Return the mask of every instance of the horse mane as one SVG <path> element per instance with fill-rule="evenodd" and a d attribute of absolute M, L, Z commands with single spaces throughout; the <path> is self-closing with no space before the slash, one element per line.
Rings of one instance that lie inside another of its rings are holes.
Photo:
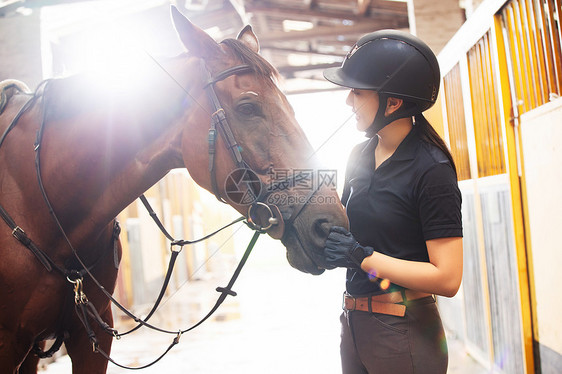
<path fill-rule="evenodd" d="M 228 38 L 220 42 L 228 46 L 241 61 L 243 63 L 251 66 L 255 72 L 264 77 L 269 78 L 272 82 L 276 82 L 280 80 L 280 75 L 276 68 L 274 67 L 266 60 L 261 56 L 253 51 L 243 43 L 235 39 Z"/>

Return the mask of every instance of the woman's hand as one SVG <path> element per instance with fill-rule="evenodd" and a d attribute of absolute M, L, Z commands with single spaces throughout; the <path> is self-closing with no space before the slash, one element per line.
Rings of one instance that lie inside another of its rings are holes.
<path fill-rule="evenodd" d="M 360 245 L 349 231 L 342 227 L 334 226 L 331 229 L 325 244 L 324 252 L 326 264 L 328 269 L 332 269 L 338 267 L 361 269 L 361 264 L 365 258 L 371 255 L 375 251 L 370 247 L 364 247 Z"/>

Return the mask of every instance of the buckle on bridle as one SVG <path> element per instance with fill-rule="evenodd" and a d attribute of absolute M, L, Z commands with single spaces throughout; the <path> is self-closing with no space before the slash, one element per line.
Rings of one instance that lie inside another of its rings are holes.
<path fill-rule="evenodd" d="M 171 252 L 176 252 L 178 253 L 182 251 L 183 249 L 184 244 L 182 240 L 176 240 L 170 243 L 170 248 Z"/>
<path fill-rule="evenodd" d="M 213 117 L 217 116 L 219 119 L 219 121 L 226 118 L 226 115 L 224 110 L 221 106 L 220 108 L 215 111 L 215 112 L 211 114 L 211 117 Z"/>
<path fill-rule="evenodd" d="M 21 237 L 19 236 L 25 235 L 25 233 L 23 229 L 20 228 L 22 227 L 16 226 L 12 231 L 12 235 L 16 238 Z"/>
<path fill-rule="evenodd" d="M 278 224 L 279 222 L 275 216 L 271 208 L 266 204 L 261 202 L 257 202 L 253 204 L 248 208 L 248 214 L 247 221 L 251 228 L 258 231 L 265 231 L 269 229 L 274 225 Z M 268 221 L 268 225 L 264 226 L 261 226 L 255 222 L 252 218 L 252 208 L 257 207 L 255 206 L 260 206 L 264 207 L 267 211 L 269 215 Z"/>
<path fill-rule="evenodd" d="M 208 134 L 209 153 L 212 154 L 216 153 L 215 152 L 216 136 L 216 129 L 212 127 L 209 131 Z"/>

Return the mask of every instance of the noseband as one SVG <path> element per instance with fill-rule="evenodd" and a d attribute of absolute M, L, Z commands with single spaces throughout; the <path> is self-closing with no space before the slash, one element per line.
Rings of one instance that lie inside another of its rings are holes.
<path fill-rule="evenodd" d="M 217 181 L 215 163 L 217 132 L 220 132 L 235 164 L 237 169 L 251 172 L 255 175 L 259 175 L 245 161 L 226 117 L 225 111 L 220 103 L 214 88 L 215 84 L 233 75 L 248 73 L 254 71 L 250 65 L 243 64 L 226 69 L 213 77 L 207 68 L 208 81 L 205 88 L 212 106 L 211 122 L 208 137 L 209 159 L 209 169 L 212 191 L 217 199 L 222 202 L 227 203 L 220 195 Z M 295 179 L 296 175 L 291 175 L 284 178 L 275 180 L 268 192 L 256 192 L 255 188 L 250 182 L 246 182 L 247 187 L 254 198 L 252 204 L 248 206 L 247 221 L 254 229 L 262 231 L 269 230 L 278 225 L 282 232 L 274 238 L 280 239 L 283 234 L 285 223 L 292 224 L 308 203 L 321 184 L 317 183 L 303 200 L 305 202 L 298 206 L 289 214 L 281 214 L 278 207 L 274 204 L 268 204 L 267 200 L 271 192 L 286 189 L 282 186 L 290 185 L 291 179 Z M 260 209 L 269 215 L 266 225 L 262 225 L 256 222 L 255 214 Z"/>

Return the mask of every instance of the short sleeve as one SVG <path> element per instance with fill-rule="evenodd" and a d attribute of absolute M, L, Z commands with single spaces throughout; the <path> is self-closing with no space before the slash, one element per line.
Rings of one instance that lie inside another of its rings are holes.
<path fill-rule="evenodd" d="M 418 201 L 419 214 L 424 238 L 426 240 L 447 237 L 462 237 L 462 222 L 461 209 L 462 197 L 457 183 L 456 174 L 448 162 L 444 162 L 433 165 L 420 179 Z"/>

